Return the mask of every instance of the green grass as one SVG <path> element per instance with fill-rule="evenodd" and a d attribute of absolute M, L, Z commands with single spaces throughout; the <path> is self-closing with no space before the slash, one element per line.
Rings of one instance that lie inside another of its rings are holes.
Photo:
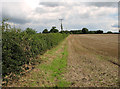
<path fill-rule="evenodd" d="M 43 71 L 47 74 L 48 72 L 49 76 L 47 76 L 47 79 L 51 82 L 55 84 L 55 86 L 60 87 L 65 87 L 69 86 L 70 83 L 64 80 L 63 77 L 62 73 L 66 72 L 65 71 L 66 66 L 67 68 L 67 58 L 68 54 L 67 49 L 67 45 L 65 45 L 63 53 L 62 51 L 61 54 L 56 55 L 56 58 L 49 64 L 47 65 L 44 64 L 39 67 L 43 70 L 45 70 Z M 54 54 L 55 55 L 54 52 L 55 54 L 55 51 L 59 48 L 57 48 L 47 53 Z"/>

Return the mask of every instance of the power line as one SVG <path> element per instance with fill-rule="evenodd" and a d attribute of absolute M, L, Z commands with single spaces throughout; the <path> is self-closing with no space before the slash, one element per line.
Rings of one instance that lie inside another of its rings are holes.
<path fill-rule="evenodd" d="M 59 19 L 61 22 L 61 31 L 63 31 L 62 20 L 65 20 L 63 19 Z"/>

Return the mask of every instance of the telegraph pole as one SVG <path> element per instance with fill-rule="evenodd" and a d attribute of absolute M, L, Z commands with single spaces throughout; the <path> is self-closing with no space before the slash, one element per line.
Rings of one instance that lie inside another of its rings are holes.
<path fill-rule="evenodd" d="M 63 19 L 59 19 L 61 22 L 61 31 L 63 31 L 62 20 L 65 20 Z"/>

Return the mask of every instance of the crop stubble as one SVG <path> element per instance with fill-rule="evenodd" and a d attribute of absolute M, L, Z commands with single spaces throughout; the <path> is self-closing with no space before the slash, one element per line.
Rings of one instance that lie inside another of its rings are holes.
<path fill-rule="evenodd" d="M 68 70 L 65 76 L 67 80 L 72 82 L 71 85 L 73 87 L 96 87 L 94 86 L 100 87 L 113 86 L 113 87 L 117 86 L 118 78 L 118 67 L 117 63 L 118 55 L 118 35 L 116 34 L 91 34 L 93 35 L 87 34 L 85 34 L 80 35 L 70 35 L 68 38 L 68 54 L 69 52 L 68 58 L 68 62 L 67 67 L 68 65 Z"/>

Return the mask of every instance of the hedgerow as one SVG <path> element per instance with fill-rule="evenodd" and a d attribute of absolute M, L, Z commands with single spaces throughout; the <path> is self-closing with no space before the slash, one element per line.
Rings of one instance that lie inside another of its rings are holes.
<path fill-rule="evenodd" d="M 29 65 L 29 64 L 33 65 L 35 63 L 35 59 L 37 56 L 37 55 L 41 54 L 41 55 L 46 52 L 46 50 L 50 49 L 54 47 L 60 43 L 58 42 L 61 42 L 66 36 L 67 38 L 67 34 L 56 33 L 42 34 L 34 32 L 33 30 L 28 28 L 30 30 L 28 31 L 29 30 L 24 31 L 20 31 L 20 29 L 13 28 L 15 29 L 3 30 L 2 33 L 2 66 L 3 82 L 6 78 L 5 77 L 9 75 L 13 76 L 13 74 L 18 75 L 23 71 L 24 71 L 25 66 L 24 66 L 25 64 Z M 30 32 L 31 31 L 33 32 Z"/>

